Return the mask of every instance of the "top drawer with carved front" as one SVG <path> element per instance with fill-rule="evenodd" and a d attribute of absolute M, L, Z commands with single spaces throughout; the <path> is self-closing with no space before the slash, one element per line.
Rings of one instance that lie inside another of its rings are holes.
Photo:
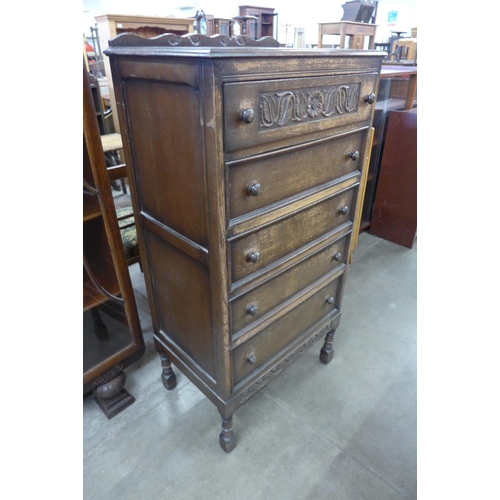
<path fill-rule="evenodd" d="M 226 151 L 233 151 L 238 149 L 295 137 L 332 128 L 370 120 L 374 101 L 378 74 L 351 74 L 325 77 L 287 79 L 230 83 L 224 84 L 223 90 L 225 103 L 224 116 L 224 138 Z"/>

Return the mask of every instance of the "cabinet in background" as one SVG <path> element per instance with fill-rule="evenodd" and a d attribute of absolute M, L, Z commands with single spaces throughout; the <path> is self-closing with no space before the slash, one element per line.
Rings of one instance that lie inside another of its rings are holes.
<path fill-rule="evenodd" d="M 258 39 L 262 37 L 269 36 L 277 39 L 277 32 L 275 34 L 275 26 L 277 31 L 277 23 L 274 18 L 278 15 L 274 12 L 274 8 L 247 6 L 239 6 L 239 16 L 254 16 L 258 18 L 257 20 L 246 20 L 246 34 L 253 39 Z"/>
<path fill-rule="evenodd" d="M 397 66 L 384 64 L 381 71 L 380 82 L 373 122 L 374 132 L 373 144 L 369 166 L 362 210 L 361 214 L 360 231 L 366 230 L 370 227 L 379 174 L 380 164 L 384 148 L 388 117 L 391 111 L 408 110 L 416 106 L 417 72 L 417 66 Z"/>
<path fill-rule="evenodd" d="M 230 36 L 231 34 L 231 20 L 222 18 L 215 18 L 212 16 L 207 16 L 208 36 L 218 34 Z"/>
<path fill-rule="evenodd" d="M 99 406 L 110 419 L 135 401 L 125 388 L 125 368 L 142 357 L 145 349 L 139 318 L 113 201 L 92 94 L 89 76 L 84 66 L 83 73 L 83 348 L 83 395 L 93 392 Z"/>
<path fill-rule="evenodd" d="M 384 148 L 380 164 L 379 176 L 369 233 L 408 248 L 412 248 L 417 230 L 417 108 L 404 111 L 390 111 L 389 116 Z"/>

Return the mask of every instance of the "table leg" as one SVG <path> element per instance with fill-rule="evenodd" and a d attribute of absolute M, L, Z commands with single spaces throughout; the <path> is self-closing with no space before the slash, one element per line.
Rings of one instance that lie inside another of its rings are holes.
<path fill-rule="evenodd" d="M 343 24 L 340 29 L 340 43 L 339 47 L 342 49 L 343 48 L 345 48 L 346 27 L 344 24 Z"/>
<path fill-rule="evenodd" d="M 417 81 L 417 76 L 416 74 L 414 75 L 410 75 L 408 89 L 406 104 L 405 109 L 412 109 L 416 91 Z"/>

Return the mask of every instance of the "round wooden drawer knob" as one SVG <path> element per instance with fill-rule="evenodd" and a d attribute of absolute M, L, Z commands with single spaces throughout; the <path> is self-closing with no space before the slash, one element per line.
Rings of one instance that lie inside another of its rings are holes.
<path fill-rule="evenodd" d="M 340 212 L 342 215 L 346 215 L 348 212 L 349 208 L 348 206 L 344 206 L 341 210 L 340 208 Z"/>
<path fill-rule="evenodd" d="M 373 93 L 372 93 L 365 97 L 365 102 L 366 102 L 371 105 L 372 104 L 374 103 L 376 99 L 376 95 Z"/>
<path fill-rule="evenodd" d="M 247 260 L 253 263 L 257 263 L 258 259 L 259 261 L 260 256 L 259 252 L 255 251 L 254 252 L 250 252 L 247 256 Z"/>
<path fill-rule="evenodd" d="M 331 296 L 327 298 L 326 301 L 327 304 L 332 305 L 334 304 L 335 300 L 333 296 Z"/>
<path fill-rule="evenodd" d="M 247 108 L 241 112 L 241 118 L 243 122 L 249 124 L 253 121 L 255 117 L 255 113 L 253 109 L 251 108 Z"/>
<path fill-rule="evenodd" d="M 356 152 L 351 152 L 347 155 L 352 161 L 356 161 L 358 160 L 360 155 L 358 151 L 354 151 Z"/>
<path fill-rule="evenodd" d="M 248 186 L 247 191 L 249 195 L 254 196 L 258 196 L 260 193 L 262 188 L 260 184 L 261 183 L 252 183 L 252 184 Z"/>
<path fill-rule="evenodd" d="M 249 305 L 247 309 L 248 314 L 255 316 L 258 310 L 258 307 L 255 305 Z"/>
<path fill-rule="evenodd" d="M 342 254 L 340 253 L 336 253 L 335 255 L 334 253 L 333 260 L 338 261 L 340 261 L 342 256 Z"/>
<path fill-rule="evenodd" d="M 257 361 L 257 357 L 252 353 L 247 356 L 247 360 L 249 364 L 254 365 L 255 365 Z"/>

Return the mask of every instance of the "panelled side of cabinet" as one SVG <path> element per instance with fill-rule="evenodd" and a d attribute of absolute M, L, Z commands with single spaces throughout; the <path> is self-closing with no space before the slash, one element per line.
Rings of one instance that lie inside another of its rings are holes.
<path fill-rule="evenodd" d="M 210 69 L 202 75 L 199 61 L 185 60 L 181 61 L 158 61 L 153 66 L 142 62 L 119 61 L 117 71 L 135 75 L 121 83 L 117 108 L 125 110 L 127 126 L 122 132 L 128 145 L 133 165 L 133 194 L 138 207 L 138 221 L 148 263 L 148 275 L 153 277 L 166 276 L 160 287 L 157 279 L 150 281 L 148 291 L 155 321 L 155 329 L 163 335 L 157 341 L 174 354 L 177 362 L 187 366 L 192 377 L 196 377 L 208 392 L 219 393 L 221 385 L 216 382 L 224 373 L 218 373 L 217 369 L 224 366 L 223 360 L 217 363 L 217 340 L 214 325 L 217 316 L 222 316 L 216 309 L 225 301 L 217 300 L 213 304 L 214 291 L 225 289 L 224 283 L 213 285 L 213 252 L 209 252 L 210 236 L 217 232 L 209 229 L 211 224 L 209 206 L 224 213 L 223 194 L 218 195 L 208 188 L 208 177 L 204 117 L 209 94 L 213 94 L 214 85 L 204 88 L 205 78 L 214 78 Z M 214 247 L 223 249 L 224 245 L 218 242 Z M 209 171 L 213 174 L 218 170 L 214 168 Z M 215 214 L 215 222 L 221 218 Z"/>
<path fill-rule="evenodd" d="M 372 51 L 281 50 L 274 39 L 253 40 L 247 37 L 162 36 L 150 41 L 125 34 L 110 42 L 109 53 L 135 212 L 155 333 L 155 344 L 162 361 L 164 384 L 169 390 L 176 386 L 171 361 L 216 405 L 222 417 L 221 447 L 230 452 L 236 444 L 231 420 L 236 409 L 277 375 L 312 344 L 324 340 L 319 359 L 326 364 L 333 358 L 333 333 L 338 326 L 353 229 L 359 207 L 359 194 L 383 54 Z"/>

